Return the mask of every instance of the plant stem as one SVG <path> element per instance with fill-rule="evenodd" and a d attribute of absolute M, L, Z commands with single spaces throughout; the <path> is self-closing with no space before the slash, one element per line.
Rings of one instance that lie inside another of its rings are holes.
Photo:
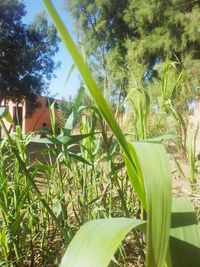
<path fill-rule="evenodd" d="M 19 155 L 17 150 L 14 146 L 13 141 L 10 136 L 2 119 L 1 117 L 0 120 L 0 124 L 11 146 L 11 149 L 18 161 L 27 179 L 35 191 L 38 198 L 46 209 L 50 215 L 52 219 L 55 223 L 61 232 L 63 236 L 65 241 L 68 241 L 68 237 L 65 232 L 61 226 L 59 221 L 52 210 L 48 204 L 45 200 L 38 188 L 31 177 L 28 170 L 27 169 L 26 165 Z"/>

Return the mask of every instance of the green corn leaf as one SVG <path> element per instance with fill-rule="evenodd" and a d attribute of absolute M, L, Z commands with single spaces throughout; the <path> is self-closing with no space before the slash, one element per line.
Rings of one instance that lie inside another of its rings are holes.
<path fill-rule="evenodd" d="M 75 143 L 77 143 L 82 140 L 92 135 L 90 134 L 81 134 L 79 135 L 63 136 L 59 136 L 55 138 L 49 138 L 50 140 L 54 140 L 54 139 L 61 143 L 65 145 L 69 145 Z"/>
<path fill-rule="evenodd" d="M 168 263 L 168 266 L 179 267 L 200 267 L 200 231 L 198 226 L 194 209 L 191 203 L 185 198 L 178 198 L 173 200 L 172 212 L 172 221 L 170 241 L 170 245 L 171 263 Z"/>
<path fill-rule="evenodd" d="M 132 163 L 134 164 L 132 159 L 129 153 L 128 145 L 123 134 L 121 129 L 118 124 L 115 118 L 111 109 L 107 103 L 102 93 L 92 75 L 88 67 L 72 39 L 69 33 L 57 12 L 54 7 L 51 1 L 47 0 L 42 0 L 55 25 L 60 35 L 62 40 L 73 59 L 76 66 L 84 80 L 87 88 L 88 88 L 96 104 L 115 135 L 118 141 L 129 158 Z"/>
<path fill-rule="evenodd" d="M 92 166 L 92 164 L 88 161 L 76 153 L 77 154 L 69 152 L 69 156 L 70 156 L 78 161 L 79 161 L 87 165 Z"/>
<path fill-rule="evenodd" d="M 20 224 L 22 223 L 24 216 L 26 212 L 25 210 L 21 215 L 17 216 L 14 221 L 13 221 L 9 227 L 9 233 L 10 237 L 14 236 L 16 233 L 20 228 Z"/>
<path fill-rule="evenodd" d="M 143 91 L 145 98 L 145 119 L 147 122 L 148 113 L 149 115 L 151 103 L 149 95 L 146 90 L 143 90 Z"/>
<path fill-rule="evenodd" d="M 138 161 L 136 162 L 136 166 L 138 170 L 138 174 L 143 177 L 140 179 L 145 181 L 144 182 L 146 196 L 147 220 L 147 254 L 146 267 L 160 267 L 164 266 L 165 261 L 167 253 L 169 239 L 171 216 L 171 175 L 169 165 L 169 161 L 165 150 L 163 145 L 157 143 L 137 142 L 133 144 L 136 155 L 137 153 Z"/>
<path fill-rule="evenodd" d="M 63 41 L 70 53 L 85 82 L 85 83 L 102 114 L 108 123 L 125 153 L 126 159 L 126 163 L 130 178 L 139 197 L 143 205 L 147 210 L 148 215 L 147 240 L 148 244 L 147 251 L 147 266 L 158 267 L 164 266 L 167 251 L 171 216 L 171 193 L 170 174 L 167 160 L 165 152 L 162 146 L 153 143 L 149 144 L 142 143 L 134 145 L 134 148 L 130 149 L 130 147 L 126 141 L 124 136 L 109 107 L 91 74 L 88 68 L 80 54 L 56 11 L 50 1 L 44 0 L 43 1 L 57 28 Z M 90 258 L 88 254 L 88 260 Z"/>
<path fill-rule="evenodd" d="M 7 107 L 1 107 L 0 110 L 0 116 L 3 120 L 4 119 L 11 124 L 13 124 L 13 122 L 10 112 L 9 112 Z"/>
<path fill-rule="evenodd" d="M 181 72 L 175 81 L 174 86 L 171 92 L 170 99 L 174 99 L 176 95 L 178 87 L 179 87 L 181 79 L 183 75 L 183 73 Z"/>
<path fill-rule="evenodd" d="M 75 116 L 74 112 L 72 112 L 67 119 L 65 124 L 64 128 L 68 130 L 68 133 L 70 133 L 73 128 L 74 120 L 75 120 Z"/>
<path fill-rule="evenodd" d="M 167 254 L 171 217 L 171 187 L 169 166 L 167 157 L 163 146 L 156 143 L 151 143 L 139 142 L 134 144 L 131 153 L 135 153 L 134 157 L 137 158 L 136 165 L 138 173 L 144 181 L 145 189 L 147 197 L 146 196 L 147 204 L 147 214 L 148 218 L 147 225 L 147 261 L 146 266 L 151 267 L 160 267 L 164 266 Z M 97 264 L 96 257 L 94 259 L 94 252 L 88 248 L 88 254 L 83 242 L 81 242 L 82 239 L 77 238 L 78 241 L 72 241 L 73 245 L 66 255 L 77 255 L 78 251 L 83 251 L 80 255 L 82 261 L 88 264 L 80 266 L 108 266 L 101 264 L 105 256 L 101 259 L 101 263 Z M 84 236 L 86 244 L 92 244 L 92 247 L 98 248 L 99 253 L 104 253 L 104 246 L 99 247 L 91 242 L 90 237 L 94 230 L 86 227 L 89 230 L 84 230 Z M 105 234 L 98 229 L 99 235 L 95 234 L 95 242 L 107 242 L 108 234 L 105 226 L 102 226 L 102 231 L 105 231 Z M 63 266 L 77 266 L 81 262 L 76 262 L 74 258 L 69 265 L 60 265 Z M 114 230 L 114 226 L 109 226 L 109 233 L 111 234 Z M 72 256 L 67 256 L 65 263 L 67 263 Z M 109 260 L 104 263 L 108 264 Z M 93 265 L 89 265 L 90 261 Z M 108 255 L 111 259 L 111 254 Z M 106 250 L 108 254 L 108 249 L 106 249 Z M 93 225 L 91 221 L 91 225 Z"/>
<path fill-rule="evenodd" d="M 79 135 L 63 136 L 52 137 L 44 138 L 39 139 L 39 138 L 30 139 L 30 142 L 34 143 L 49 144 L 58 144 L 69 145 L 77 143 L 82 140 L 92 135 L 90 134 L 81 134 Z"/>
<path fill-rule="evenodd" d="M 55 108 L 55 101 L 50 105 L 49 109 L 50 115 L 50 119 L 52 131 L 53 135 L 56 136 L 56 127 L 57 127 L 56 123 Z"/>
<path fill-rule="evenodd" d="M 40 138 L 42 139 L 38 138 L 31 138 L 30 141 L 30 143 L 34 143 L 45 144 L 54 144 L 54 142 L 50 139 L 52 138 Z M 56 141 L 56 145 L 57 144 L 61 142 Z M 39 151 L 42 152 L 44 151 Z"/>
<path fill-rule="evenodd" d="M 3 211 L 4 215 L 5 216 L 9 216 L 9 213 L 7 207 L 5 203 L 5 200 L 4 202 L 1 198 L 0 201 L 0 209 L 2 213 Z M 1 193 L 3 196 L 2 192 Z"/>
<path fill-rule="evenodd" d="M 127 233 L 131 231 L 133 228 L 144 227 L 145 222 L 140 220 L 135 219 L 121 218 L 115 218 L 111 219 L 103 219 L 90 221 L 80 228 L 76 235 L 70 244 L 63 258 L 60 267 L 107 267 L 113 256 L 116 250 Z"/>
<path fill-rule="evenodd" d="M 67 119 L 65 124 L 64 128 L 70 130 L 70 132 L 73 128 L 74 126 L 74 123 L 77 117 L 81 111 L 85 109 L 85 107 L 84 106 L 80 106 L 82 98 L 83 98 L 85 91 L 84 85 L 83 87 L 82 85 L 79 90 L 76 98 L 74 102 L 73 108 L 71 113 Z"/>
<path fill-rule="evenodd" d="M 68 73 L 65 83 L 64 87 L 65 87 L 69 79 L 75 68 L 75 66 L 73 63 Z"/>
<path fill-rule="evenodd" d="M 113 114 L 102 93 L 94 79 L 89 69 L 84 60 L 73 41 L 69 33 L 51 2 L 52 1 L 46 0 L 42 0 L 55 25 L 60 35 L 62 40 L 72 57 L 76 66 L 83 78 L 87 87 L 95 102 L 100 111 L 112 130 L 112 131 L 122 148 L 126 155 L 127 161 L 130 166 L 131 172 L 129 172 L 132 181 L 134 181 L 133 185 L 136 185 L 136 191 L 139 195 L 139 197 L 144 207 L 145 203 L 144 191 L 139 181 L 137 181 L 138 177 L 135 167 L 134 157 L 131 155 L 128 144 Z"/>
<path fill-rule="evenodd" d="M 80 106 L 81 104 L 81 102 L 85 94 L 85 88 L 83 85 L 79 88 L 78 93 L 75 99 L 73 107 L 73 111 L 77 112 L 78 110 L 78 112 L 82 111 L 85 107 L 84 106 Z"/>
<path fill-rule="evenodd" d="M 147 209 L 146 204 L 146 197 L 144 188 L 144 184 L 142 174 L 138 157 L 136 152 L 134 148 L 130 143 L 129 146 L 129 152 L 134 159 L 137 170 L 137 173 L 135 167 L 126 155 L 125 156 L 125 161 L 127 170 L 131 183 L 135 190 L 144 208 Z M 139 176 L 139 180 L 138 178 Z"/>
<path fill-rule="evenodd" d="M 85 82 L 86 86 L 90 92 L 97 106 L 101 112 L 104 118 L 107 122 L 112 130 L 117 139 L 126 155 L 127 160 L 130 166 L 131 170 L 128 174 L 132 176 L 132 181 L 137 180 L 138 176 L 136 172 L 135 167 L 134 159 L 130 153 L 129 146 L 113 114 L 102 93 L 94 79 L 89 69 L 84 60 L 73 41 L 69 33 L 51 2 L 52 1 L 46 0 L 42 0 L 55 25 L 60 35 L 63 42 L 70 53 L 73 59 L 76 66 L 83 78 Z M 144 206 L 146 201 L 143 199 L 143 188 L 141 188 L 141 183 L 137 181 L 133 182 L 137 187 L 137 192 L 141 192 L 139 196 L 141 201 Z"/>
<path fill-rule="evenodd" d="M 182 175 L 182 178 L 187 179 L 186 175 L 185 175 L 181 166 L 177 159 L 173 156 L 174 161 L 178 172 L 181 177 Z"/>

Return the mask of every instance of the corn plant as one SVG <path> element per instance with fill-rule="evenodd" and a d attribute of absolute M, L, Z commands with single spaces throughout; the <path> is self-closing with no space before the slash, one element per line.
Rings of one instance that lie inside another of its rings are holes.
<path fill-rule="evenodd" d="M 151 102 L 150 104 L 150 98 L 147 91 L 145 90 L 137 89 L 136 88 L 132 94 L 134 95 L 129 94 L 126 99 L 131 103 L 134 111 L 135 116 L 135 121 L 134 121 L 136 132 L 136 140 L 143 140 L 147 139 L 147 125 Z"/>
<path fill-rule="evenodd" d="M 44 198 L 35 180 L 38 169 L 36 168 L 30 168 L 26 155 L 25 150 L 28 141 L 28 139 L 23 140 L 22 134 L 20 128 L 16 126 L 16 133 L 14 137 L 10 136 L 5 126 L 3 119 L 4 118 L 11 122 L 10 116 L 6 109 L 7 108 L 1 108 L 0 124 L 4 130 L 4 132 L 7 137 L 3 143 L 4 144 L 8 144 L 2 149 L 8 153 L 9 157 L 5 163 L 7 167 L 2 166 L 4 180 L 2 189 L 3 194 L 1 200 L 2 205 L 1 208 L 1 214 L 3 217 L 3 225 L 0 226 L 4 228 L 4 249 L 6 245 L 7 250 L 3 250 L 4 261 L 11 266 L 15 263 L 17 264 L 26 257 L 27 258 L 29 253 L 35 253 L 32 249 L 35 237 L 38 235 L 38 228 L 37 223 L 44 208 L 48 215 L 47 220 L 51 218 L 59 229 L 63 232 L 63 237 L 66 238 L 66 234 L 61 226 L 61 225 L 48 203 Z M 29 238 L 30 240 L 30 247 L 24 246 L 24 237 L 28 235 L 27 244 L 29 244 Z M 7 190 L 5 187 L 7 184 Z M 33 191 L 29 189 L 33 189 Z M 33 260 L 31 260 L 32 264 Z"/>
<path fill-rule="evenodd" d="M 65 45 L 69 51 L 87 86 L 96 104 L 102 115 L 109 125 L 124 152 L 126 166 L 131 182 L 137 193 L 143 207 L 147 214 L 147 221 L 142 220 L 125 218 L 113 218 L 105 220 L 96 220 L 86 223 L 78 232 L 70 244 L 61 262 L 61 266 L 78 267 L 107 266 L 121 241 L 128 232 L 133 228 L 137 228 L 144 232 L 146 236 L 147 247 L 146 252 L 146 266 L 156 267 L 173 266 L 200 266 L 200 234 L 191 204 L 185 199 L 176 199 L 172 201 L 171 190 L 171 180 L 168 159 L 163 146 L 157 143 L 149 142 L 144 142 L 131 144 L 127 142 L 109 107 L 90 72 L 62 21 L 52 4 L 50 0 L 43 0 L 44 3 Z M 171 203 L 174 204 L 171 210 Z"/>
<path fill-rule="evenodd" d="M 171 74 L 171 70 L 175 70 L 176 68 L 176 62 L 169 62 L 167 61 L 164 65 L 160 89 L 160 94 L 157 98 L 157 103 L 161 112 L 163 112 L 172 116 L 176 123 L 176 127 L 178 132 L 179 137 L 178 142 L 179 148 L 183 149 L 184 153 L 186 149 L 187 128 L 185 122 L 181 113 L 176 110 L 173 105 L 173 101 L 177 93 L 180 83 L 182 77 L 182 73 L 181 73 L 173 79 L 170 75 Z"/>
<path fill-rule="evenodd" d="M 77 230 L 83 224 L 89 220 L 100 218 L 107 218 L 114 215 L 123 216 L 129 214 L 133 209 L 125 199 L 125 194 L 133 201 L 135 197 L 126 177 L 122 179 L 123 171 L 121 167 L 124 162 L 119 162 L 120 152 L 116 142 L 107 150 L 100 127 L 96 130 L 96 123 L 101 116 L 96 107 L 88 108 L 93 113 L 83 112 L 79 135 L 69 135 L 69 128 L 63 129 L 59 135 L 54 135 L 41 139 L 35 138 L 34 134 L 23 136 L 20 128 L 16 125 L 16 132 L 13 136 L 9 135 L 1 144 L 0 160 L 1 164 L 1 175 L 0 216 L 2 220 L 0 224 L 1 240 L 1 247 L 0 252 L 2 264 L 35 265 L 39 258 L 40 264 L 46 265 L 49 261 L 54 263 L 59 256 L 59 248 L 54 251 L 51 249 L 54 238 L 58 239 L 58 246 L 61 247 L 63 241 L 67 246 Z M 41 201 L 41 197 L 51 209 L 59 223 L 59 229 L 49 212 Z M 55 117 L 54 103 L 50 108 L 52 123 L 56 123 Z M 6 118 L 9 114 L 4 107 L 1 111 L 1 118 Z M 23 167 L 25 163 L 28 174 L 25 173 Z M 39 191 L 39 197 L 35 192 L 35 186 Z M 33 187 L 26 175 L 32 179 Z M 61 234 L 60 228 L 64 231 L 65 235 Z M 32 151 L 35 145 L 38 150 Z M 15 153 L 20 156 L 20 160 L 16 157 Z M 56 128 L 54 124 L 56 134 Z"/>

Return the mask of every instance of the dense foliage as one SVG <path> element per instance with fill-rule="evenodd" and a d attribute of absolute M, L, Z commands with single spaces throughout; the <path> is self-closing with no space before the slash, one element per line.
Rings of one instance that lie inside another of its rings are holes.
<path fill-rule="evenodd" d="M 106 76 L 110 82 L 109 89 L 111 93 L 114 86 L 116 92 L 127 90 L 130 79 L 129 74 L 133 72 L 138 81 L 144 80 L 144 77 L 148 78 L 159 76 L 158 72 L 155 65 L 168 59 L 179 63 L 179 70 L 183 71 L 184 84 L 182 86 L 185 90 L 184 98 L 188 98 L 195 94 L 199 94 L 199 81 L 200 51 L 199 53 L 200 37 L 199 23 L 200 15 L 200 6 L 199 1 L 190 1 L 174 0 L 166 1 L 162 0 L 156 1 L 136 1 L 132 0 L 128 1 L 110 1 L 106 0 L 102 1 L 95 0 L 89 1 L 82 1 L 78 0 L 74 1 L 69 0 L 65 0 L 66 7 L 75 19 L 75 24 L 79 29 L 79 37 L 85 47 L 87 47 L 89 55 L 95 56 L 96 60 L 105 62 Z"/>
<path fill-rule="evenodd" d="M 34 22 L 28 25 L 23 22 L 23 18 L 26 14 L 25 5 L 21 2 L 17 0 L 12 1 L 10 0 L 0 0 L 0 32 L 1 36 L 0 41 L 0 100 L 5 99 L 12 99 L 18 102 L 25 97 L 29 102 L 29 106 L 34 103 L 33 99 L 36 94 L 40 94 L 46 90 L 48 83 L 56 66 L 55 62 L 53 61 L 53 57 L 58 50 L 58 42 L 59 40 L 55 28 L 51 25 L 49 26 L 46 18 L 43 13 L 37 15 Z"/>

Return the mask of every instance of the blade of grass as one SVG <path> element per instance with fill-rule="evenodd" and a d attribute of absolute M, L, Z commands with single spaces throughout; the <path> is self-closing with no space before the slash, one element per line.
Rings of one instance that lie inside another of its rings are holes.
<path fill-rule="evenodd" d="M 10 145 L 11 149 L 18 161 L 27 179 L 31 185 L 35 192 L 38 198 L 41 202 L 50 215 L 52 219 L 55 223 L 61 232 L 66 242 L 67 239 L 68 241 L 68 238 L 59 221 L 50 207 L 43 197 L 40 191 L 34 182 L 31 176 L 30 175 L 25 163 L 21 158 L 17 149 L 16 149 L 12 139 L 9 134 L 3 121 L 3 117 L 0 116 L 0 124 L 7 138 Z M 2 116 L 6 114 L 7 116 L 6 112 L 5 114 L 4 112 Z M 1 112 L 1 108 L 0 110 Z"/>
<path fill-rule="evenodd" d="M 163 267 L 165 261 L 168 243 L 170 223 L 171 201 L 170 174 L 165 154 L 163 155 L 164 151 L 158 144 L 154 144 L 154 149 L 152 148 L 153 144 L 144 144 L 139 146 L 138 154 L 141 162 L 137 163 L 138 157 L 130 149 L 129 145 L 126 140 L 107 103 L 92 76 L 89 69 L 85 63 L 63 23 L 52 4 L 51 1 L 42 0 L 43 1 L 59 32 L 63 41 L 68 49 L 88 88 L 103 116 L 108 123 L 125 153 L 127 161 L 131 169 L 129 173 L 138 194 L 143 206 L 147 206 L 147 210 L 149 214 L 148 237 L 147 266 L 156 266 Z M 145 178 L 145 187 L 148 203 L 145 203 L 144 180 Z M 162 199 L 156 198 L 154 186 L 156 187 L 156 193 L 158 190 L 158 196 Z M 155 152 L 155 160 L 153 157 L 152 152 Z M 160 179 L 161 173 L 163 177 Z"/>
<path fill-rule="evenodd" d="M 49 107 L 50 119 L 52 132 L 54 137 L 56 136 L 56 132 L 57 126 L 56 122 L 55 107 L 56 102 L 54 101 L 50 106 L 50 104 L 49 102 Z"/>
<path fill-rule="evenodd" d="M 107 267 L 113 256 L 116 250 L 127 233 L 131 231 L 133 228 L 144 227 L 145 222 L 140 220 L 135 219 L 121 218 L 114 218 L 112 219 L 103 219 L 90 221 L 80 228 L 76 235 L 70 244 L 63 258 L 61 263 L 61 267 L 97 267 Z"/>
<path fill-rule="evenodd" d="M 65 83 L 64 87 L 65 87 L 69 79 L 75 68 L 75 66 L 73 63 L 68 73 Z"/>
<path fill-rule="evenodd" d="M 96 82 L 91 74 L 91 73 L 88 67 L 82 57 L 81 54 L 74 43 L 69 33 L 58 14 L 50 0 L 43 0 L 43 2 L 55 25 L 66 47 L 70 53 L 74 61 L 74 62 L 83 78 L 98 107 L 101 111 L 113 131 L 117 136 L 117 138 L 122 145 L 122 147 L 127 148 L 127 145 L 123 134 L 118 124 L 115 119 L 113 114 L 104 97 Z M 129 154 L 128 151 L 127 154 Z"/>
<path fill-rule="evenodd" d="M 1 107 L 0 110 L 0 117 L 4 118 L 5 120 L 11 124 L 13 124 L 13 121 L 11 116 L 9 112 L 7 107 Z"/>
<path fill-rule="evenodd" d="M 134 160 L 131 155 L 129 151 L 129 147 L 123 134 L 121 129 L 118 124 L 113 114 L 102 93 L 92 75 L 88 67 L 72 39 L 68 31 L 57 12 L 53 5 L 51 1 L 47 0 L 42 0 L 55 25 L 60 35 L 63 42 L 70 53 L 73 59 L 76 66 L 79 71 L 85 82 L 85 83 L 103 116 L 109 125 L 117 139 L 132 165 L 135 166 Z M 137 179 L 136 169 L 132 168 L 131 176 L 133 174 L 132 179 Z M 142 188 L 138 187 L 139 193 L 139 197 L 144 193 Z M 143 205 L 146 205 L 143 203 L 143 199 L 140 199 Z"/>

